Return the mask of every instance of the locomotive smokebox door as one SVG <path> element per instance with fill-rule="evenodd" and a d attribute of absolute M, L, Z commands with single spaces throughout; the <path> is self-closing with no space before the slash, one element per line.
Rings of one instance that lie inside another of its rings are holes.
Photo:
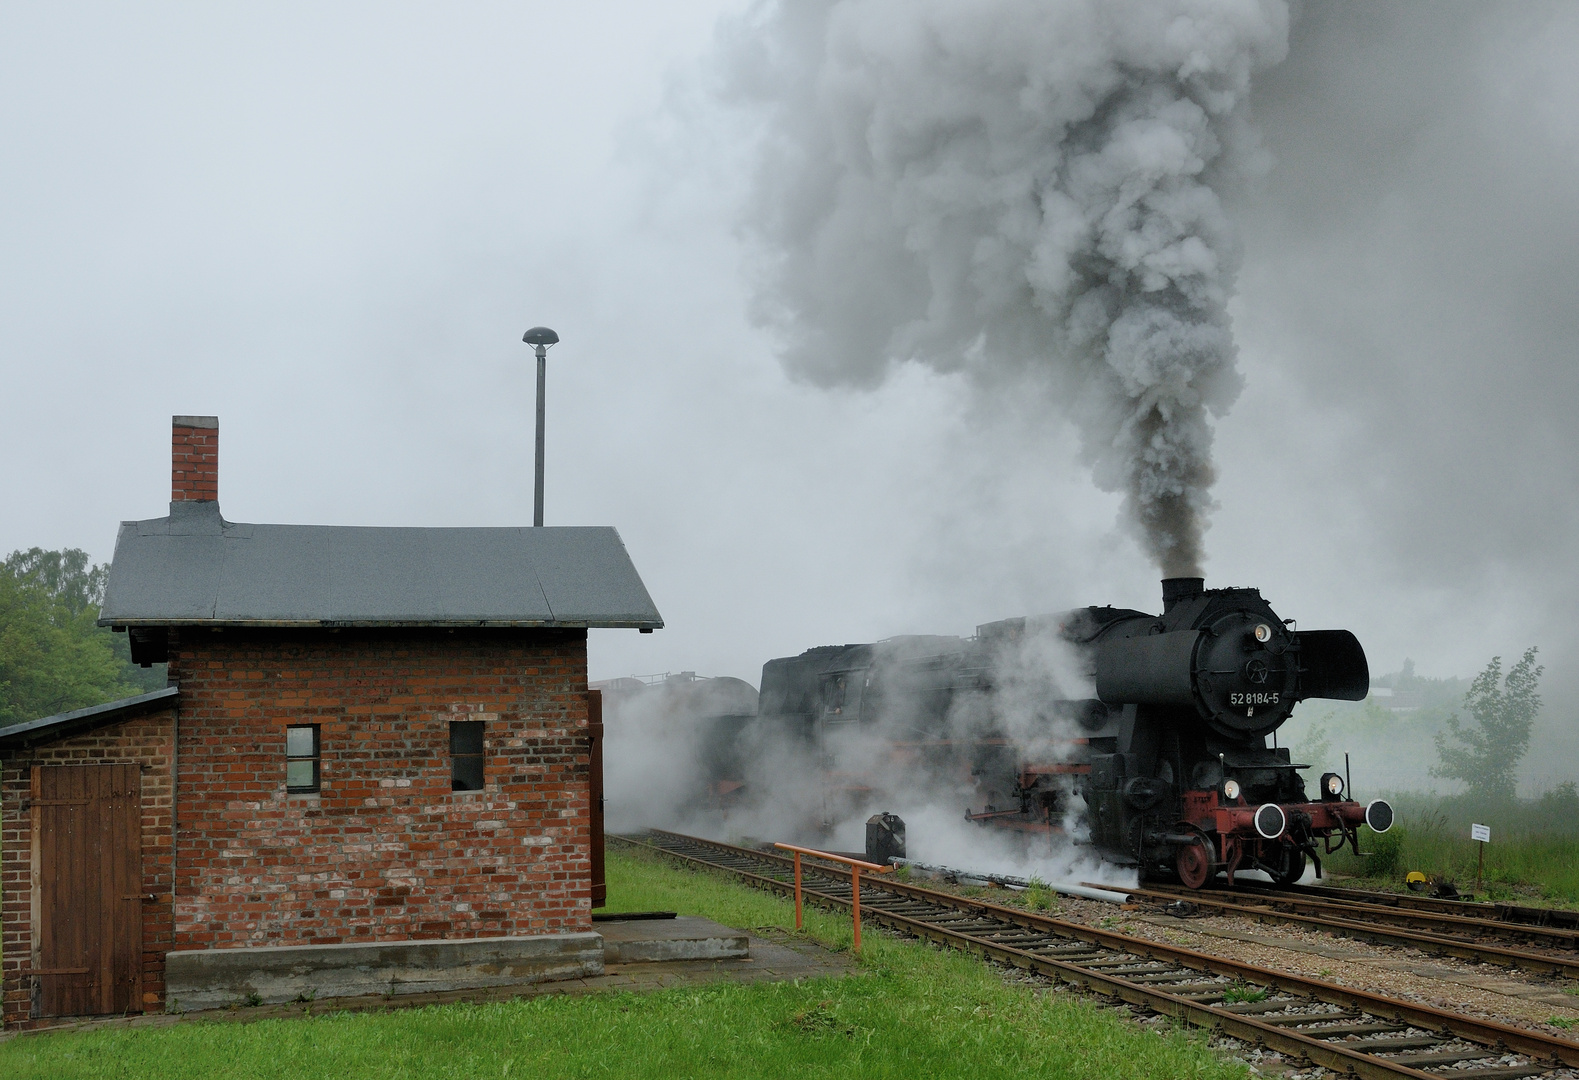
<path fill-rule="evenodd" d="M 902 819 L 891 813 L 884 812 L 872 816 L 866 823 L 866 858 L 871 862 L 886 866 L 891 858 L 904 858 L 906 854 L 905 834 L 906 826 Z"/>

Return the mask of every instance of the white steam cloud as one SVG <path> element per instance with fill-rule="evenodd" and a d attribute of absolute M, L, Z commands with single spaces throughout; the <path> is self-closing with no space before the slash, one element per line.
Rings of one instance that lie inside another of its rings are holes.
<path fill-rule="evenodd" d="M 1216 191 L 1257 157 L 1244 110 L 1252 73 L 1284 58 L 1289 16 L 1282 0 L 981 0 L 809 0 L 762 6 L 728 37 L 734 93 L 763 107 L 761 160 L 747 227 L 762 254 L 757 315 L 784 335 L 784 363 L 793 373 L 823 385 L 875 385 L 895 363 L 910 361 L 969 376 L 979 385 L 1048 395 L 1077 423 L 1097 483 L 1125 495 L 1125 514 L 1167 577 L 1199 574 L 1213 472 L 1209 413 L 1222 415 L 1241 389 L 1227 308 L 1240 253 Z"/>
<path fill-rule="evenodd" d="M 1087 659 L 1059 635 L 1057 619 L 1036 618 L 986 638 L 910 637 L 840 649 L 826 672 L 816 660 L 793 683 L 813 697 L 763 695 L 738 679 L 698 679 L 690 672 L 646 684 L 631 678 L 604 683 L 608 828 L 616 832 L 656 826 L 732 840 L 787 840 L 847 851 L 865 850 L 865 821 L 876 812 L 894 812 L 908 824 L 907 854 L 918 861 L 1060 881 L 1134 882 L 1133 872 L 1102 864 L 1086 840 L 1079 775 L 1061 767 L 1079 754 L 1078 741 L 1091 733 L 1069 707 L 1091 697 Z M 966 812 L 1017 811 L 1024 799 L 1029 801 L 1032 831 L 1022 832 L 967 820 Z M 837 703 L 826 695 L 828 679 L 842 679 Z"/>

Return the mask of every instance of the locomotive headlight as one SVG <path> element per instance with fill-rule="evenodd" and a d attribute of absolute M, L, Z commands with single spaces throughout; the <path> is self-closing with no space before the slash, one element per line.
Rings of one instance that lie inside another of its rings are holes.
<path fill-rule="evenodd" d="M 1235 779 L 1229 778 L 1223 782 L 1222 790 L 1225 797 L 1231 801 L 1237 800 L 1240 796 L 1241 792 L 1241 787 L 1239 782 Z"/>
<path fill-rule="evenodd" d="M 1321 791 L 1324 799 L 1336 800 L 1342 795 L 1344 786 L 1342 776 L 1338 774 L 1329 772 L 1324 774 L 1321 779 Z"/>
<path fill-rule="evenodd" d="M 1257 642 L 1264 644 L 1270 641 L 1272 637 L 1272 630 L 1269 625 L 1262 623 L 1255 626 L 1253 630 L 1253 636 Z"/>

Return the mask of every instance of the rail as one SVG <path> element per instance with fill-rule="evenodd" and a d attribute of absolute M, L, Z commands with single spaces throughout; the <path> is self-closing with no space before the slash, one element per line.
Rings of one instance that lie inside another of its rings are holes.
<path fill-rule="evenodd" d="M 1298 925 L 1344 937 L 1411 948 L 1424 952 L 1579 980 L 1579 933 L 1571 930 L 1424 911 L 1382 907 L 1359 900 L 1340 900 L 1303 896 L 1299 890 L 1267 891 L 1207 889 L 1194 890 L 1165 885 L 1152 885 L 1124 890 L 1132 899 L 1172 902 L 1185 901 L 1203 909 L 1264 922 Z M 1475 939 L 1477 935 L 1532 943 L 1551 951 L 1534 952 Z"/>
<path fill-rule="evenodd" d="M 1546 908 L 1462 899 L 1444 899 L 1420 894 L 1384 892 L 1345 887 L 1301 885 L 1291 890 L 1280 890 L 1272 886 L 1248 881 L 1236 882 L 1235 889 L 1250 893 L 1282 894 L 1290 892 L 1303 897 L 1324 897 L 1346 902 L 1359 901 L 1401 909 L 1476 916 L 1510 924 L 1579 930 L 1579 911 Z"/>
<path fill-rule="evenodd" d="M 853 929 L 853 950 L 859 953 L 861 945 L 860 876 L 863 869 L 870 872 L 885 873 L 894 871 L 892 866 L 884 866 L 814 849 L 782 843 L 774 843 L 775 848 L 793 853 L 795 925 L 797 930 L 802 929 L 802 855 L 850 866 L 851 870 Z"/>

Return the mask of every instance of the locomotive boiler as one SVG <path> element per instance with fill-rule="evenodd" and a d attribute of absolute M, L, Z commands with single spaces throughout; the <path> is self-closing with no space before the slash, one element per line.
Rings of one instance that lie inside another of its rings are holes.
<path fill-rule="evenodd" d="M 903 789 L 964 793 L 972 801 L 965 816 L 981 824 L 1031 833 L 1070 832 L 1110 861 L 1136 867 L 1145 875 L 1174 875 L 1196 889 L 1220 873 L 1258 868 L 1284 884 L 1298 880 L 1307 864 L 1350 843 L 1358 850 L 1361 823 L 1380 833 L 1392 825 L 1392 810 L 1382 799 L 1363 805 L 1347 796 L 1345 776 L 1326 772 L 1312 798 L 1288 749 L 1267 743 L 1300 701 L 1311 698 L 1361 700 L 1369 691 L 1368 665 L 1361 645 L 1348 630 L 1302 631 L 1278 616 L 1255 588 L 1206 589 L 1201 578 L 1165 579 L 1161 615 L 1107 606 L 985 624 L 973 638 L 908 636 L 871 644 L 821 647 L 764 665 L 757 725 L 805 746 L 817 765 L 822 804 L 830 820 L 875 810 Z M 1078 670 L 1038 681 L 1057 662 L 1036 643 L 1051 641 Z M 1095 690 L 1094 697 L 1068 694 L 1070 676 Z"/>

